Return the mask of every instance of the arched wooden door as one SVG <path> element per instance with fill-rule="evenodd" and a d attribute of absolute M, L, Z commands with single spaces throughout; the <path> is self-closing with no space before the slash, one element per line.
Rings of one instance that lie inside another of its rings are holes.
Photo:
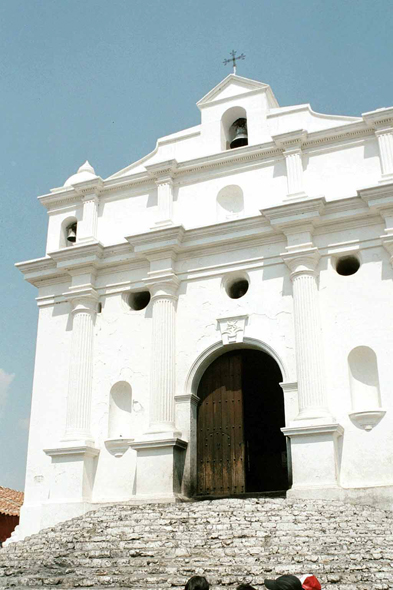
<path fill-rule="evenodd" d="M 197 463 L 198 467 L 197 486 L 197 494 L 204 496 L 227 496 L 258 492 L 279 491 L 288 489 L 288 473 L 286 441 L 280 429 L 285 425 L 283 395 L 279 384 L 282 379 L 280 370 L 274 359 L 261 351 L 251 350 L 236 350 L 222 355 L 209 366 L 202 377 L 198 390 L 200 401 L 198 411 L 197 434 Z"/>

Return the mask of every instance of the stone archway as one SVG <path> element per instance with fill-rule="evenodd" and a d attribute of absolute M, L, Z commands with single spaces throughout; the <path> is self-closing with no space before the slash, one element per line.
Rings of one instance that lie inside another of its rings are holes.
<path fill-rule="evenodd" d="M 286 443 L 285 438 L 280 429 L 285 425 L 283 392 L 280 386 L 282 379 L 282 373 L 278 364 L 270 354 L 247 347 L 228 351 L 216 358 L 205 370 L 200 380 L 197 392 L 199 399 L 197 415 L 197 496 L 227 496 L 288 490 L 288 473 Z"/>

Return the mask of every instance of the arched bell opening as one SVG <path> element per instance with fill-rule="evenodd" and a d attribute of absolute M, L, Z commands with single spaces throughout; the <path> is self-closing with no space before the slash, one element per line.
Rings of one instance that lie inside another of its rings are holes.
<path fill-rule="evenodd" d="M 75 245 L 77 238 L 78 225 L 76 217 L 69 217 L 63 221 L 61 227 L 60 244 L 60 248 L 71 247 Z"/>
<path fill-rule="evenodd" d="M 260 350 L 246 348 L 231 350 L 216 358 L 205 370 L 200 380 L 197 392 L 199 399 L 197 417 L 197 496 L 234 496 L 246 494 L 284 492 L 289 488 L 289 471 L 286 439 L 280 430 L 285 424 L 283 391 L 280 386 L 282 379 L 282 373 L 278 364 L 272 356 Z"/>
<path fill-rule="evenodd" d="M 222 150 L 234 149 L 239 147 L 248 146 L 248 141 L 247 116 L 246 110 L 242 107 L 232 107 L 225 112 L 222 116 L 221 121 Z"/>

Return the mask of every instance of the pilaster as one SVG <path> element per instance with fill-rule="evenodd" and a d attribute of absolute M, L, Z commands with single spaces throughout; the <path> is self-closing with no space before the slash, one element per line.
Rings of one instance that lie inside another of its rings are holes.
<path fill-rule="evenodd" d="M 364 113 L 362 116 L 366 124 L 374 129 L 378 142 L 381 166 L 381 178 L 379 182 L 384 183 L 393 181 L 393 107 L 389 108 L 382 108 L 375 111 Z"/>
<path fill-rule="evenodd" d="M 177 161 L 175 159 L 155 164 L 145 166 L 149 174 L 154 180 L 157 187 L 158 215 L 155 223 L 155 227 L 165 227 L 173 225 L 173 211 L 174 189 L 173 179 L 177 166 Z"/>
<path fill-rule="evenodd" d="M 88 180 L 74 185 L 75 192 L 79 195 L 83 204 L 83 209 L 82 220 L 78 223 L 77 244 L 83 244 L 97 241 L 98 229 L 98 213 L 100 193 L 103 186 L 103 181 L 99 176 L 94 179 Z"/>
<path fill-rule="evenodd" d="M 294 200 L 307 198 L 304 187 L 302 151 L 302 145 L 307 136 L 306 130 L 297 130 L 292 132 L 276 135 L 272 137 L 273 140 L 279 148 L 283 150 L 283 154 L 285 159 L 287 172 L 287 195 L 286 200 L 290 201 Z"/>

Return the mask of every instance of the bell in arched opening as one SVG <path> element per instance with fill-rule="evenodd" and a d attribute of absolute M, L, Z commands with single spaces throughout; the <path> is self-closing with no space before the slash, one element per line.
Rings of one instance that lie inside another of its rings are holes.
<path fill-rule="evenodd" d="M 232 149 L 248 145 L 248 141 L 247 122 L 246 118 L 238 118 L 232 125 L 230 131 L 231 135 L 233 138 L 230 143 L 230 148 Z"/>
<path fill-rule="evenodd" d="M 67 242 L 73 243 L 77 242 L 76 241 L 77 223 L 75 222 L 73 223 L 67 227 L 66 232 L 66 236 Z"/>

